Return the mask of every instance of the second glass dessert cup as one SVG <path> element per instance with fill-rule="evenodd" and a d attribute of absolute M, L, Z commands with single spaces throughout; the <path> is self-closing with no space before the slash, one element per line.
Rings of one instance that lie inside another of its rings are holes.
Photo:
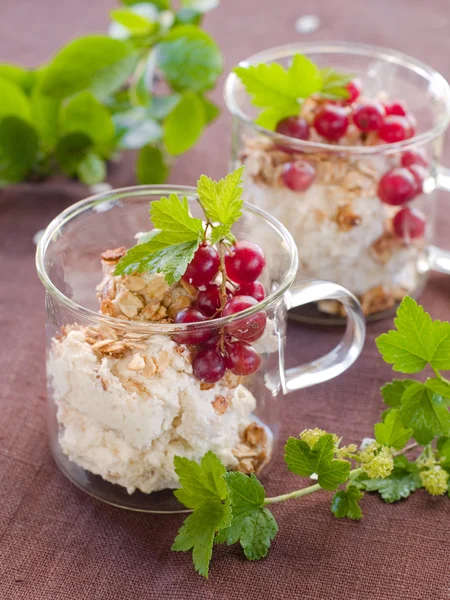
<path fill-rule="evenodd" d="M 175 324 L 170 319 L 173 311 L 194 301 L 192 287 L 184 283 L 169 287 L 161 276 L 131 275 L 118 282 L 108 274 L 125 248 L 134 245 L 136 233 L 148 230 L 148 203 L 174 192 L 188 199 L 193 217 L 202 217 L 194 188 L 171 186 L 144 186 L 117 190 L 86 199 L 65 210 L 47 228 L 37 249 L 37 269 L 46 291 L 48 403 L 49 429 L 53 455 L 64 474 L 82 490 L 101 500 L 120 507 L 147 512 L 177 512 L 181 508 L 169 488 L 176 487 L 172 458 L 178 454 L 198 461 L 209 449 L 216 453 L 227 467 L 260 474 L 276 451 L 283 395 L 336 377 L 354 363 L 363 346 L 365 332 L 364 319 L 359 305 L 352 294 L 337 284 L 322 281 L 293 282 L 297 272 L 297 251 L 291 235 L 275 218 L 248 204 L 234 231 L 235 237 L 255 242 L 263 248 L 267 263 L 262 280 L 268 296 L 259 304 L 236 315 L 199 323 Z M 243 327 L 265 314 L 266 330 L 254 345 L 262 360 L 259 369 L 247 378 L 225 377 L 216 384 L 203 384 L 192 375 L 190 342 L 195 338 Z M 321 299 L 340 302 L 347 316 L 347 328 L 341 343 L 328 354 L 312 362 L 288 370 L 284 366 L 287 309 Z M 131 321 L 137 310 L 150 310 L 148 321 Z M 99 300 L 121 314 L 98 314 Z M 159 323 L 150 320 L 156 314 L 164 315 Z"/>
<path fill-rule="evenodd" d="M 246 164 L 245 200 L 262 208 L 281 221 L 291 232 L 299 250 L 298 279 L 321 278 L 337 282 L 349 289 L 360 299 L 365 315 L 370 318 L 380 318 L 392 313 L 399 300 L 406 294 L 417 297 L 424 288 L 430 269 L 450 274 L 450 253 L 434 246 L 436 211 L 436 190 L 450 191 L 450 172 L 440 164 L 444 135 L 450 119 L 450 88 L 445 79 L 430 67 L 396 51 L 364 45 L 340 43 L 293 44 L 263 51 L 243 61 L 240 66 L 277 63 L 287 68 L 296 53 L 304 54 L 320 68 L 331 67 L 360 79 L 364 95 L 375 99 L 382 91 L 390 100 L 402 100 L 417 120 L 416 134 L 410 139 L 394 143 L 379 143 L 368 136 L 365 144 L 351 144 L 354 125 L 348 128 L 349 135 L 338 143 L 321 143 L 316 135 L 312 140 L 299 140 L 255 125 L 257 110 L 236 74 L 230 74 L 225 85 L 225 101 L 233 117 L 232 148 L 232 165 Z M 423 185 L 422 192 L 406 205 L 390 205 L 380 199 L 380 179 L 395 168 L 409 168 L 413 166 Z M 340 306 L 335 303 L 321 302 L 315 307 L 303 307 L 293 313 L 304 320 L 327 322 L 339 321 Z M 313 182 L 294 192 L 283 180 L 283 169 L 298 160 L 306 162 Z M 425 216 L 425 225 L 411 217 L 410 209 L 419 211 Z"/>

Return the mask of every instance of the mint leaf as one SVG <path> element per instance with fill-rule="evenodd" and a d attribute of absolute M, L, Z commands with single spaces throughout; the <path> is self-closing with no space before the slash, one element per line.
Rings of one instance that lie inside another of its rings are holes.
<path fill-rule="evenodd" d="M 60 99 L 65 98 L 85 89 L 91 89 L 96 96 L 103 98 L 118 89 L 131 74 L 136 63 L 136 57 L 129 46 L 123 42 L 100 35 L 90 35 L 73 40 L 59 51 L 55 55 L 45 70 L 40 85 L 42 93 Z"/>
<path fill-rule="evenodd" d="M 334 459 L 335 445 L 331 434 L 326 434 L 319 438 L 312 448 L 306 442 L 296 438 L 290 437 L 285 446 L 285 461 L 290 471 L 301 476 L 309 476 L 315 472 L 318 476 L 318 482 L 321 487 L 330 491 L 335 490 L 339 485 L 347 480 L 350 470 L 350 462 L 343 460 L 338 460 Z"/>
<path fill-rule="evenodd" d="M 103 181 L 106 177 L 106 166 L 104 160 L 99 155 L 92 152 L 89 152 L 77 166 L 77 173 L 81 181 L 87 185 L 93 185 Z"/>
<path fill-rule="evenodd" d="M 436 393 L 425 383 L 415 382 L 406 389 L 402 397 L 402 404 L 400 410 L 400 415 L 404 426 L 411 427 L 414 431 L 413 435 L 420 444 L 427 444 L 436 436 L 442 435 L 446 436 L 450 436 L 450 414 L 447 408 L 450 403 L 450 399 L 444 397 Z"/>
<path fill-rule="evenodd" d="M 15 116 L 9 116 L 3 118 L 0 122 L 0 180 L 6 183 L 21 181 L 32 169 L 37 159 L 38 151 L 38 138 L 35 130 L 29 123 Z"/>
<path fill-rule="evenodd" d="M 403 380 L 395 380 L 395 379 L 391 382 L 386 384 L 381 388 L 381 392 L 384 402 L 388 405 L 392 407 L 396 407 L 401 405 L 401 399 L 404 392 L 406 388 L 410 385 L 416 381 L 407 379 Z"/>
<path fill-rule="evenodd" d="M 194 25 L 181 25 L 173 28 L 170 32 L 157 47 L 157 63 L 173 90 L 182 92 L 187 90 L 201 92 L 213 88 L 223 68 L 223 63 L 220 51 L 216 43 L 205 31 Z"/>
<path fill-rule="evenodd" d="M 438 370 L 450 369 L 450 322 L 433 321 L 428 313 L 410 297 L 405 297 L 397 310 L 397 316 L 394 322 L 397 330 L 392 330 L 376 339 L 377 346 L 385 361 L 393 365 L 393 370 L 405 373 L 413 373 L 421 371 L 428 363 L 434 368 Z"/>
<path fill-rule="evenodd" d="M 399 408 L 394 408 L 386 415 L 385 422 L 377 423 L 374 427 L 376 441 L 380 444 L 395 448 L 397 450 L 403 448 L 413 433 L 412 429 L 408 429 L 403 426 Z"/>
<path fill-rule="evenodd" d="M 341 490 L 335 493 L 333 497 L 331 508 L 332 513 L 338 518 L 348 518 L 358 520 L 362 518 L 362 513 L 359 502 L 363 496 L 362 492 L 354 485 L 350 485 L 346 490 Z"/>
<path fill-rule="evenodd" d="M 225 542 L 231 545 L 239 541 L 247 559 L 252 560 L 259 560 L 267 555 L 271 542 L 278 530 L 277 524 L 271 512 L 264 506 L 265 492 L 263 487 L 254 475 L 247 476 L 238 472 L 229 472 L 224 475 L 231 504 L 232 520 L 229 527 L 221 530 L 215 539 L 216 543 Z"/>
<path fill-rule="evenodd" d="M 84 91 L 68 99 L 61 113 L 61 130 L 63 135 L 77 132 L 85 134 L 93 140 L 95 148 L 102 154 L 108 156 L 113 143 L 115 132 L 114 124 L 107 108 L 102 105 L 90 91 Z"/>
<path fill-rule="evenodd" d="M 169 198 L 163 197 L 159 200 L 155 201 L 150 204 L 150 216 L 155 228 L 163 230 L 166 234 L 170 233 L 172 238 L 172 242 L 176 244 L 193 241 L 197 241 L 203 233 L 203 224 L 202 220 L 192 217 L 189 212 L 189 206 L 187 198 L 180 199 L 176 194 L 172 193 Z"/>
<path fill-rule="evenodd" d="M 29 100 L 21 88 L 15 83 L 0 76 L 0 96 L 1 100 L 0 105 L 0 119 L 9 116 L 16 117 L 24 121 L 30 121 L 31 115 L 31 106 Z"/>
<path fill-rule="evenodd" d="M 415 463 L 409 462 L 404 456 L 394 457 L 394 468 L 392 473 L 385 479 L 370 479 L 367 475 L 363 474 L 358 477 L 354 483 L 357 488 L 371 492 L 378 492 L 386 503 L 391 503 L 407 497 L 413 492 L 421 487 L 421 483 Z"/>
<path fill-rule="evenodd" d="M 186 458 L 175 456 L 174 461 L 175 470 L 179 478 L 181 487 L 173 493 L 187 508 L 194 508 L 194 513 L 188 517 L 179 532 L 172 547 L 174 551 L 186 551 L 193 550 L 193 559 L 195 568 L 202 576 L 207 577 L 214 539 L 216 532 L 224 527 L 228 527 L 231 521 L 231 512 L 227 489 L 223 476 L 225 472 L 225 468 L 220 461 L 212 452 L 208 452 L 202 459 L 200 464 Z"/>
<path fill-rule="evenodd" d="M 71 176 L 75 174 L 78 166 L 86 156 L 92 147 L 92 140 L 86 134 L 75 132 L 62 137 L 59 141 L 55 149 L 55 155 L 62 171 Z"/>
<path fill-rule="evenodd" d="M 160 148 L 150 145 L 142 148 L 139 153 L 137 161 L 137 177 L 140 184 L 157 184 L 162 183 L 166 180 L 169 173 L 169 167 Z"/>
<path fill-rule="evenodd" d="M 216 182 L 205 175 L 201 176 L 197 183 L 197 191 L 199 196 L 199 200 L 207 219 L 213 223 L 218 223 L 220 228 L 219 233 L 220 237 L 216 239 L 217 236 L 213 234 L 211 241 L 214 243 L 221 237 L 226 237 L 230 231 L 234 223 L 239 219 L 242 214 L 243 199 L 242 194 L 243 177 L 244 167 L 242 166 L 226 176 L 226 177 Z"/>
<path fill-rule="evenodd" d="M 202 102 L 194 92 L 186 92 L 172 111 L 168 114 L 163 123 L 163 138 L 168 151 L 173 155 L 178 155 L 183 153 L 190 149 L 198 140 L 202 133 L 206 123 L 205 118 L 205 111 Z"/>
<path fill-rule="evenodd" d="M 353 79 L 352 75 L 340 73 L 331 68 L 322 68 L 320 72 L 322 79 L 322 87 L 320 95 L 332 99 L 345 99 L 349 97 L 349 93 L 346 87 L 349 82 Z"/>

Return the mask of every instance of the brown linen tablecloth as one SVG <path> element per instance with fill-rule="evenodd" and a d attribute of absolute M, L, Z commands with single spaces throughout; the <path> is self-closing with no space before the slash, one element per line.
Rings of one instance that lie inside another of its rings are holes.
<path fill-rule="evenodd" d="M 44 327 L 43 291 L 35 273 L 33 234 L 70 203 L 85 195 L 83 186 L 56 182 L 51 186 L 22 187 L 0 193 L 1 292 L 0 297 L 1 346 L 0 459 L 0 600 L 232 599 L 295 598 L 310 600 L 445 600 L 449 598 L 449 570 L 450 504 L 448 498 L 433 498 L 421 491 L 396 505 L 386 505 L 376 496 L 366 496 L 363 503 L 364 518 L 360 523 L 334 519 L 330 513 L 330 498 L 324 492 L 273 508 L 281 530 L 266 560 L 255 563 L 246 562 L 238 548 L 216 547 L 208 582 L 195 575 L 189 555 L 170 553 L 170 546 L 182 519 L 178 516 L 140 515 L 108 507 L 82 494 L 59 473 L 49 453 L 45 424 Z M 423 59 L 450 78 L 449 0 L 380 0 L 376 2 L 312 1 L 222 0 L 222 7 L 208 17 L 207 25 L 224 49 L 227 68 L 257 50 L 300 39 L 293 26 L 300 15 L 315 14 L 321 18 L 321 29 L 303 40 L 345 39 L 394 47 Z M 282 437 L 297 433 L 304 428 L 318 426 L 343 434 L 346 444 L 369 435 L 382 409 L 378 388 L 392 375 L 377 355 L 373 338 L 389 327 L 390 321 L 369 326 L 365 350 L 356 365 L 336 380 L 285 398 Z M 72 35 L 105 30 L 111 0 L 64 0 L 2 0 L 0 30 L 0 59 L 36 65 Z M 200 144 L 177 163 L 171 178 L 172 182 L 193 184 L 201 171 L 218 178 L 227 170 L 230 119 L 225 114 L 204 136 Z M 288 362 L 293 365 L 323 353 L 341 336 L 341 331 L 290 324 Z M 434 275 L 421 300 L 434 317 L 449 319 L 450 278 Z M 279 458 L 268 482 L 272 493 L 291 490 L 294 482 Z M 115 186 L 134 183 L 129 157 L 109 175 Z M 445 197 L 440 206 L 439 241 L 448 244 L 449 214 Z"/>

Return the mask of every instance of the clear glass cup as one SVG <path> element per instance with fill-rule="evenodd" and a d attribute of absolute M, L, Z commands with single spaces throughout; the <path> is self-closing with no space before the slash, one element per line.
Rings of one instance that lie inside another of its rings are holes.
<path fill-rule="evenodd" d="M 297 140 L 265 129 L 253 123 L 257 112 L 238 77 L 231 72 L 225 84 L 225 101 L 233 117 L 232 140 L 232 161 L 234 166 L 243 163 L 247 165 L 244 190 L 245 200 L 262 208 L 281 221 L 291 231 L 299 251 L 298 280 L 321 278 L 336 282 L 351 290 L 361 302 L 365 316 L 379 318 L 392 313 L 400 299 L 406 294 L 417 297 L 423 289 L 430 269 L 450 274 L 450 253 L 433 245 L 436 215 L 435 190 L 450 190 L 450 171 L 440 165 L 444 133 L 448 126 L 450 114 L 450 89 L 445 79 L 433 69 L 414 59 L 392 50 L 350 43 L 313 43 L 286 45 L 259 53 L 242 62 L 244 66 L 275 62 L 287 67 L 295 53 L 304 53 L 320 67 L 332 67 L 340 71 L 353 74 L 363 82 L 363 95 L 374 98 L 381 93 L 392 99 L 402 99 L 417 119 L 416 134 L 410 139 L 392 144 L 360 145 L 346 145 Z M 407 206 L 421 210 L 426 219 L 425 232 L 416 236 L 408 220 L 403 223 L 403 235 L 396 234 L 393 221 L 397 213 L 405 207 L 385 204 L 378 198 L 378 183 L 383 174 L 407 161 L 408 151 L 422 152 L 426 165 L 422 165 L 423 189 Z M 306 191 L 292 191 L 283 183 L 282 172 L 285 164 L 297 160 L 306 160 L 315 168 L 315 181 Z M 326 322 L 338 321 L 341 309 L 336 303 L 322 302 L 312 307 L 302 307 L 295 315 L 306 320 Z"/>
<path fill-rule="evenodd" d="M 80 488 L 98 499 L 124 508 L 152 512 L 171 512 L 180 510 L 180 506 L 169 489 L 146 493 L 154 487 L 174 487 L 173 456 L 178 454 L 199 460 L 208 449 L 216 452 L 228 467 L 260 472 L 276 450 L 283 395 L 335 377 L 348 368 L 357 358 L 362 348 L 365 334 L 364 320 L 359 304 L 352 294 L 338 285 L 322 281 L 303 282 L 293 286 L 297 265 L 297 253 L 291 235 L 275 218 L 247 204 L 234 232 L 237 238 L 254 241 L 263 248 L 268 262 L 262 277 L 268 297 L 257 305 L 239 314 L 211 321 L 181 325 L 166 322 L 136 321 L 100 314 L 95 289 L 103 278 L 100 256 L 106 249 L 135 245 L 135 233 L 149 230 L 148 203 L 173 192 L 188 198 L 193 216 L 202 216 L 194 188 L 177 186 L 141 186 L 121 189 L 94 196 L 69 207 L 48 226 L 37 248 L 37 270 L 46 290 L 48 402 L 48 419 L 52 452 L 63 473 Z M 202 385 L 192 374 L 190 348 L 175 343 L 185 336 L 212 336 L 219 333 L 222 327 L 243 329 L 265 314 L 265 334 L 253 344 L 261 356 L 261 365 L 254 374 L 246 378 L 226 377 L 215 385 Z M 311 363 L 289 369 L 284 368 L 287 308 L 322 299 L 335 299 L 341 303 L 347 315 L 347 328 L 341 343 L 328 354 Z M 157 306 L 171 307 L 172 297 L 158 296 L 153 288 L 143 288 L 139 277 L 131 276 L 124 281 L 136 298 L 146 298 L 151 292 Z"/>

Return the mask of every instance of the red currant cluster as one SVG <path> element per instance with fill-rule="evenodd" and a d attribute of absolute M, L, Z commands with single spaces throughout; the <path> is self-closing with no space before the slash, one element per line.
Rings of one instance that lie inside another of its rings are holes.
<path fill-rule="evenodd" d="M 196 252 L 183 277 L 187 281 L 199 290 L 195 307 L 184 308 L 176 315 L 175 322 L 179 324 L 195 323 L 214 320 L 219 317 L 227 317 L 241 312 L 255 305 L 266 297 L 263 285 L 257 280 L 266 265 L 263 250 L 253 242 L 241 241 L 229 248 L 223 245 L 227 252 L 222 263 L 217 249 L 206 243 L 202 244 Z M 219 332 L 213 326 L 195 331 L 178 333 L 172 337 L 177 343 L 196 346 L 192 365 L 194 374 L 200 380 L 206 383 L 214 383 L 220 380 L 228 370 L 239 376 L 250 375 L 258 369 L 261 360 L 259 354 L 251 344 L 262 336 L 266 325 L 266 316 L 264 312 L 260 312 L 247 318 L 237 320 L 226 326 Z"/>

